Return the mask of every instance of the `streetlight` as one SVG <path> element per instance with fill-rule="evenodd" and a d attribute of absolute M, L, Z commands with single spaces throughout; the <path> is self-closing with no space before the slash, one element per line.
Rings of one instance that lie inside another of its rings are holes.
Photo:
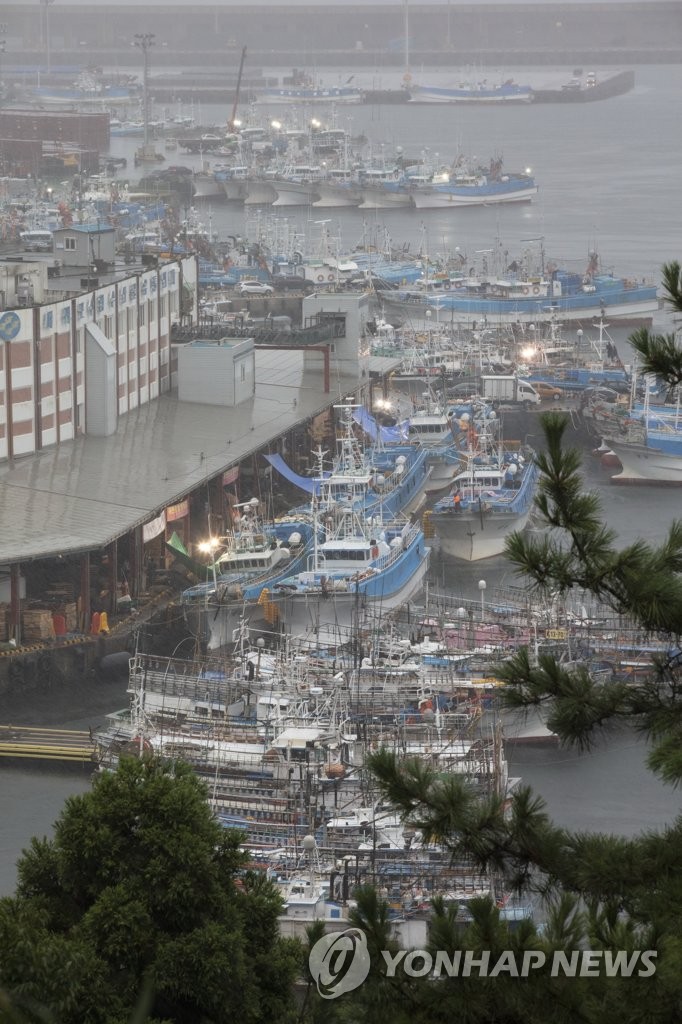
<path fill-rule="evenodd" d="M 199 543 L 198 548 L 202 553 L 210 556 L 211 560 L 211 569 L 214 586 L 214 590 L 216 601 L 218 600 L 218 585 L 216 563 L 216 552 L 223 544 L 222 540 L 218 537 L 211 537 L 206 541 Z M 206 597 L 208 600 L 208 593 Z"/>
<path fill-rule="evenodd" d="M 49 6 L 55 2 L 55 0 L 40 0 L 45 9 L 45 38 L 46 60 L 46 68 L 48 75 L 51 71 L 51 60 L 50 37 L 49 14 Z"/>
<path fill-rule="evenodd" d="M 135 34 L 133 45 L 142 50 L 143 56 L 143 112 L 144 134 L 144 148 L 147 149 L 149 140 L 149 115 L 148 92 L 148 83 L 149 51 L 154 44 L 155 34 L 151 33 L 142 33 L 140 34 Z"/>
<path fill-rule="evenodd" d="M 478 587 L 481 597 L 481 620 L 483 623 L 485 611 L 485 592 L 487 585 L 485 580 L 481 579 L 478 583 Z"/>
<path fill-rule="evenodd" d="M 4 96 L 4 90 L 2 80 L 2 57 L 6 51 L 6 38 L 0 38 L 0 103 L 2 103 Z M 0 27 L 0 34 L 4 35 L 7 26 L 3 24 Z"/>

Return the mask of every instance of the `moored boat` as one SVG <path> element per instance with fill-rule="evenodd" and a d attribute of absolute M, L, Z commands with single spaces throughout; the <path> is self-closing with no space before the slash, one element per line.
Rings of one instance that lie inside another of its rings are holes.
<path fill-rule="evenodd" d="M 617 276 L 602 269 L 597 253 L 591 253 L 586 271 L 582 274 L 572 272 L 545 261 L 544 250 L 535 260 L 527 253 L 520 259 L 510 261 L 507 253 L 491 249 L 480 266 L 457 272 L 444 281 L 417 282 L 420 286 L 378 289 L 378 295 L 389 309 L 410 310 L 413 315 L 425 314 L 427 310 L 437 310 L 451 316 L 461 323 L 472 323 L 487 319 L 495 323 L 546 322 L 557 319 L 570 320 L 609 316 L 648 320 L 659 307 L 656 285 Z"/>
<path fill-rule="evenodd" d="M 520 103 L 530 103 L 533 99 L 533 89 L 528 85 L 519 85 L 510 79 L 495 86 L 484 80 L 478 82 L 464 82 L 452 87 L 443 87 L 410 85 L 410 102 L 417 103 L 492 103 L 497 104 Z"/>
<path fill-rule="evenodd" d="M 489 416 L 470 427 L 466 468 L 455 476 L 450 494 L 436 502 L 430 516 L 430 521 L 446 554 L 469 561 L 476 561 L 502 554 L 509 533 L 524 529 L 532 510 L 539 474 L 532 450 L 524 445 L 504 445 L 500 435 L 500 421 Z"/>
<path fill-rule="evenodd" d="M 290 87 L 268 87 L 260 90 L 255 102 L 262 104 L 335 103 L 359 103 L 362 98 L 362 92 L 358 89 L 348 86 L 328 87 L 318 86 L 320 87 L 307 86 L 299 87 L 294 86 Z"/>
<path fill-rule="evenodd" d="M 449 182 L 412 186 L 410 193 L 413 205 L 418 209 L 443 208 L 530 201 L 538 192 L 538 187 L 530 174 L 505 174 L 496 178 L 485 175 L 462 175 Z"/>

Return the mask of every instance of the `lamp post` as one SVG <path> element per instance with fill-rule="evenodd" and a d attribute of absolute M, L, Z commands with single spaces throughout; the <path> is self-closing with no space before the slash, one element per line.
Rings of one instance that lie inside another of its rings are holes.
<path fill-rule="evenodd" d="M 6 25 L 2 24 L 0 27 L 0 34 L 4 38 L 0 38 L 0 104 L 2 104 L 4 97 L 4 90 L 2 78 L 2 58 L 6 50 L 6 40 L 4 37 L 4 32 L 6 31 Z"/>
<path fill-rule="evenodd" d="M 149 51 L 154 44 L 155 34 L 151 33 L 135 34 L 134 45 L 142 51 L 143 55 L 143 113 L 144 135 L 144 147 L 146 152 L 149 141 L 149 114 L 148 89 Z"/>
<path fill-rule="evenodd" d="M 481 579 L 478 583 L 478 588 L 480 593 L 481 599 L 481 622 L 485 621 L 484 620 L 485 608 L 485 592 L 487 585 L 485 580 Z"/>
<path fill-rule="evenodd" d="M 49 12 L 49 8 L 56 0 L 40 0 L 45 9 L 45 40 L 46 62 L 46 69 L 49 75 L 51 71 L 51 56 L 50 35 Z"/>

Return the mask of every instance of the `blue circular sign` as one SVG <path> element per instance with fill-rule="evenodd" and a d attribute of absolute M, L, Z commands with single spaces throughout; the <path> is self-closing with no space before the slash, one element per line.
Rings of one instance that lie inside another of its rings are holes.
<path fill-rule="evenodd" d="M 0 315 L 0 340 L 9 341 L 15 338 L 19 332 L 21 327 L 21 320 L 17 313 L 12 311 L 8 311 Z"/>

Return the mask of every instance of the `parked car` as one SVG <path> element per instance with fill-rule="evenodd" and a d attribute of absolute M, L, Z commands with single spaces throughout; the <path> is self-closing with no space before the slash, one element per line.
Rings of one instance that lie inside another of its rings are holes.
<path fill-rule="evenodd" d="M 305 294 L 310 294 L 315 290 L 315 286 L 313 282 L 307 280 L 301 276 L 295 276 L 277 275 L 272 278 L 272 283 L 275 291 L 280 292 L 302 292 Z"/>
<path fill-rule="evenodd" d="M 557 400 L 565 394 L 561 388 L 547 382 L 537 381 L 533 381 L 533 386 L 542 400 L 549 399 Z"/>
<path fill-rule="evenodd" d="M 241 281 L 236 285 L 238 294 L 243 295 L 270 295 L 274 293 L 273 287 L 265 282 L 257 281 Z"/>

